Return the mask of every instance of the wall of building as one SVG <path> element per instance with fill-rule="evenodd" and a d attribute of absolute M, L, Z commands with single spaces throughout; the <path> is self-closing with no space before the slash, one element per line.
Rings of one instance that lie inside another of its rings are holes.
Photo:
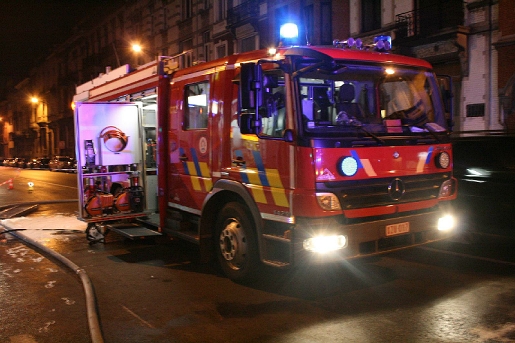
<path fill-rule="evenodd" d="M 278 26 L 284 19 L 285 13 L 299 22 L 307 16 L 312 18 L 310 37 L 310 44 L 320 44 L 330 31 L 331 38 L 344 39 L 357 36 L 367 39 L 379 33 L 391 34 L 395 40 L 398 30 L 398 15 L 414 11 L 416 2 L 412 0 L 373 0 L 380 8 L 380 26 L 372 32 L 362 32 L 362 19 L 369 13 L 362 13 L 362 0 L 190 0 L 190 12 L 183 5 L 189 1 L 171 0 L 113 0 L 106 3 L 106 10 L 94 17 L 79 21 L 69 39 L 61 45 L 40 65 L 35 68 L 28 81 L 18 84 L 15 95 L 10 98 L 11 113 L 16 113 L 12 126 L 3 126 L 14 133 L 6 138 L 9 154 L 62 155 L 73 155 L 73 112 L 71 102 L 76 87 L 106 72 L 106 66 L 114 69 L 127 63 L 134 69 L 160 55 L 174 55 L 186 50 L 192 49 L 191 64 L 238 52 L 253 42 L 256 48 L 264 48 L 278 43 Z M 455 82 L 456 128 L 461 130 L 495 129 L 504 128 L 498 121 L 503 115 L 499 110 L 498 90 L 506 85 L 511 75 L 515 75 L 515 65 L 512 61 L 515 50 L 514 43 L 490 48 L 505 37 L 515 37 L 514 1 L 509 0 L 469 1 L 464 4 L 464 28 L 458 28 L 453 40 L 431 41 L 431 37 L 419 37 L 419 41 L 407 40 L 408 45 L 401 52 L 424 58 L 433 63 L 436 71 L 452 75 Z M 38 122 L 32 120 L 33 108 L 25 99 L 32 94 L 39 96 L 47 105 L 47 116 Z M 257 15 L 231 24 L 229 14 L 238 6 L 257 4 Z M 481 117 L 467 117 L 467 105 L 485 103 L 485 115 Z M 144 53 L 136 57 L 130 49 L 130 43 L 135 41 L 143 45 Z M 7 106 L 0 106 L 0 116 L 5 116 Z M 22 139 L 33 140 L 30 144 L 21 143 Z M 324 15 L 328 7 L 332 15 Z M 502 28 L 498 35 L 496 25 Z"/>

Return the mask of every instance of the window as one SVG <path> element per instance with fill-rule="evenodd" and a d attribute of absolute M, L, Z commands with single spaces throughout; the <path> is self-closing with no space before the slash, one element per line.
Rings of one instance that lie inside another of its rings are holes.
<path fill-rule="evenodd" d="M 285 96 L 284 73 L 279 70 L 272 70 L 265 73 L 263 81 L 264 86 L 263 103 L 259 110 L 261 117 L 261 135 L 264 135 L 272 137 L 282 137 L 284 129 L 286 128 L 286 119 Z"/>
<path fill-rule="evenodd" d="M 332 29 L 332 16 L 331 3 L 323 2 L 320 9 L 321 19 L 320 21 L 322 25 L 321 36 L 321 45 L 331 45 L 333 40 Z"/>
<path fill-rule="evenodd" d="M 182 15 L 183 15 L 182 19 L 186 19 L 191 18 L 192 14 L 192 1 L 190 0 L 184 0 L 182 1 L 183 7 Z"/>
<path fill-rule="evenodd" d="M 203 82 L 186 86 L 185 91 L 185 98 L 184 113 L 183 128 L 184 130 L 199 129 L 203 129 L 207 128 L 208 120 L 209 82 Z"/>
<path fill-rule="evenodd" d="M 366 32 L 381 28 L 381 0 L 369 0 L 361 2 L 361 28 L 362 32 Z"/>
<path fill-rule="evenodd" d="M 216 56 L 216 58 L 221 58 L 227 56 L 227 46 L 225 42 L 221 43 L 220 43 L 215 46 Z"/>
<path fill-rule="evenodd" d="M 305 23 L 305 30 L 306 30 L 305 34 L 301 35 L 302 38 L 302 36 L 306 37 L 307 41 L 307 42 L 311 43 L 313 42 L 314 24 L 314 10 L 313 5 L 309 5 L 309 6 L 304 7 L 303 14 L 303 18 L 304 18 L 303 22 Z"/>
<path fill-rule="evenodd" d="M 226 17 L 227 7 L 227 0 L 215 0 L 214 2 L 214 6 L 215 22 L 223 21 Z"/>
<path fill-rule="evenodd" d="M 240 41 L 240 52 L 244 52 L 256 50 L 256 35 L 245 38 L 242 38 Z"/>

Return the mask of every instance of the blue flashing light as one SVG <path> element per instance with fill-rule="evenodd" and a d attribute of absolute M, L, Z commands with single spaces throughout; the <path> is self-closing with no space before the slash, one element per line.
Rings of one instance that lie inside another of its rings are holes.
<path fill-rule="evenodd" d="M 349 156 L 347 156 L 340 161 L 339 166 L 339 170 L 343 175 L 347 176 L 351 176 L 355 175 L 358 169 L 358 164 L 357 160 L 353 157 Z"/>
<path fill-rule="evenodd" d="M 284 39 L 293 39 L 298 38 L 299 33 L 298 32 L 298 28 L 296 24 L 292 23 L 285 23 L 287 24 L 283 24 L 280 28 L 280 37 Z"/>
<path fill-rule="evenodd" d="M 376 50 L 382 51 L 386 51 L 391 50 L 392 45 L 391 44 L 391 36 L 383 35 L 375 37 L 374 38 L 374 43 Z"/>

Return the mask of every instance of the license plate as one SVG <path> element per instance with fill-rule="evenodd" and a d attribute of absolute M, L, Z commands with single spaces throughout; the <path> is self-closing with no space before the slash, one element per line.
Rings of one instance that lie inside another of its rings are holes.
<path fill-rule="evenodd" d="M 399 235 L 399 234 L 408 233 L 409 231 L 409 222 L 404 222 L 402 223 L 392 224 L 386 226 L 386 236 Z"/>

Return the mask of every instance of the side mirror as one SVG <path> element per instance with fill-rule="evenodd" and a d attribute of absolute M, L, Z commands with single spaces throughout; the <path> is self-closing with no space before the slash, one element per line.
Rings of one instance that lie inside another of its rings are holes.
<path fill-rule="evenodd" d="M 240 67 L 239 98 L 239 124 L 241 133 L 246 134 L 252 133 L 256 134 L 260 133 L 261 125 L 258 109 L 262 104 L 262 70 L 261 66 L 255 63 L 242 63 Z"/>
<path fill-rule="evenodd" d="M 240 73 L 240 83 L 239 87 L 240 101 L 240 108 L 249 110 L 257 107 L 261 106 L 262 102 L 262 95 L 261 97 L 262 89 L 261 85 L 262 81 L 262 71 L 261 66 L 254 63 L 242 63 Z"/>
<path fill-rule="evenodd" d="M 449 129 L 452 131 L 454 110 L 453 107 L 452 79 L 452 77 L 447 75 L 437 75 L 437 78 L 441 94 L 441 96 L 444 108 L 446 114 L 446 118 Z"/>

